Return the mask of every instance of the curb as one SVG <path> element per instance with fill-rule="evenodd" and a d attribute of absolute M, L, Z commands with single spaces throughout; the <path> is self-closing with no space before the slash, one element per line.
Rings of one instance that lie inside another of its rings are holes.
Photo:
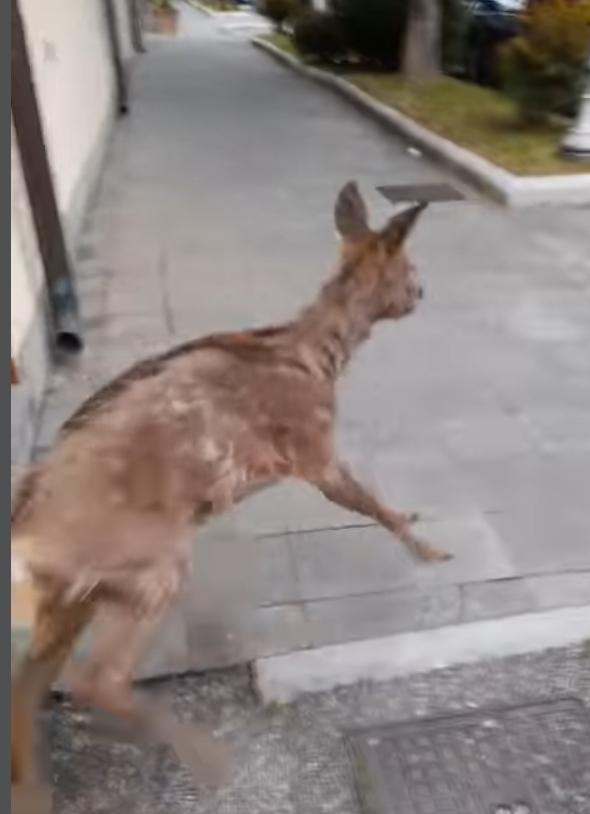
<path fill-rule="evenodd" d="M 263 703 L 287 703 L 304 693 L 325 691 L 362 682 L 383 682 L 400 677 L 429 672 L 451 666 L 543 651 L 547 649 L 579 644 L 590 637 L 590 605 L 545 612 L 530 613 L 486 621 L 468 623 L 375 639 L 328 646 L 259 659 L 254 664 L 253 674 L 257 691 Z"/>
<path fill-rule="evenodd" d="M 392 131 L 400 133 L 436 161 L 445 165 L 461 178 L 505 205 L 517 207 L 541 204 L 568 204 L 579 205 L 590 204 L 590 174 L 533 176 L 524 178 L 515 175 L 468 150 L 435 133 L 396 110 L 374 99 L 368 94 L 341 78 L 320 69 L 309 66 L 270 43 L 260 38 L 253 38 L 252 44 L 302 75 L 334 90 Z"/>
<path fill-rule="evenodd" d="M 196 0 L 184 0 L 187 4 L 196 10 L 209 17 L 216 19 L 218 13 L 207 7 Z"/>

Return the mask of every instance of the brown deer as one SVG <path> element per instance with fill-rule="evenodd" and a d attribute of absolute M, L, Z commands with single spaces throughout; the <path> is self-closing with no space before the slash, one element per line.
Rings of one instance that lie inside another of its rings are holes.
<path fill-rule="evenodd" d="M 287 477 L 302 479 L 317 487 L 330 501 L 378 521 L 421 560 L 444 560 L 448 555 L 415 538 L 410 529 L 413 518 L 383 505 L 361 485 L 339 460 L 334 446 L 335 384 L 353 353 L 379 319 L 400 319 L 413 311 L 423 294 L 403 245 L 424 206 L 420 204 L 394 216 L 379 232 L 369 229 L 366 207 L 355 183 L 350 182 L 338 195 L 334 217 L 343 242 L 338 273 L 323 289 L 316 301 L 293 321 L 278 327 L 209 336 L 176 348 L 156 358 L 139 363 L 89 399 L 62 427 L 55 447 L 44 461 L 32 467 L 23 481 L 11 515 L 14 562 L 31 576 L 38 598 L 30 648 L 12 683 L 12 779 L 16 786 L 33 782 L 36 775 L 33 759 L 34 718 L 45 693 L 59 673 L 79 634 L 93 620 L 98 628 L 90 659 L 72 683 L 73 698 L 135 721 L 142 716 L 131 689 L 134 669 L 156 626 L 175 599 L 186 577 L 192 529 L 254 492 Z"/>

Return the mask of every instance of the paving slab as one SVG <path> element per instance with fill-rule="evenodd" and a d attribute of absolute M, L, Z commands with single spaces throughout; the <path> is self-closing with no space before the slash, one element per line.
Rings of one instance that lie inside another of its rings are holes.
<path fill-rule="evenodd" d="M 524 578 L 503 579 L 469 583 L 462 586 L 462 612 L 464 620 L 475 620 L 515 615 L 521 613 L 525 613 L 534 605 L 534 601 L 537 597 L 531 585 Z"/>
<path fill-rule="evenodd" d="M 581 570 L 576 572 L 546 574 L 527 578 L 526 582 L 529 590 L 534 594 L 536 604 L 541 608 L 552 608 L 568 605 L 590 605 L 590 570 Z"/>
<path fill-rule="evenodd" d="M 76 261 L 86 345 L 83 355 L 55 373 L 37 440 L 39 454 L 48 448 L 62 419 L 91 391 L 139 359 L 210 331 L 238 329 L 289 318 L 313 298 L 334 267 L 338 253 L 331 208 L 339 187 L 353 177 L 359 181 L 376 224 L 394 211 L 376 187 L 451 183 L 466 199 L 435 203 L 425 213 L 409 247 L 425 285 L 426 299 L 411 320 L 380 325 L 358 353 L 339 386 L 340 413 L 336 430 L 340 454 L 363 481 L 396 509 L 421 512 L 420 533 L 453 552 L 454 560 L 441 566 L 416 563 L 380 528 L 331 504 L 304 484 L 286 483 L 246 501 L 222 523 L 199 531 L 195 538 L 193 577 L 177 616 L 161 634 L 148 674 L 226 664 L 308 647 L 419 630 L 441 625 L 584 604 L 588 595 L 590 511 L 586 485 L 590 480 L 590 322 L 590 240 L 586 209 L 571 207 L 534 208 L 508 212 L 482 200 L 337 97 L 281 69 L 237 35 L 227 35 L 209 18 L 182 3 L 177 38 L 149 37 L 147 53 L 133 63 L 131 114 L 115 129 L 97 196 L 85 222 Z"/>
<path fill-rule="evenodd" d="M 314 647 L 346 641 L 352 641 L 391 635 L 408 630 L 419 630 L 452 624 L 461 621 L 462 605 L 461 589 L 456 585 L 434 587 L 428 591 L 405 588 L 380 593 L 362 594 L 306 602 L 304 607 L 308 625 L 310 646 Z"/>

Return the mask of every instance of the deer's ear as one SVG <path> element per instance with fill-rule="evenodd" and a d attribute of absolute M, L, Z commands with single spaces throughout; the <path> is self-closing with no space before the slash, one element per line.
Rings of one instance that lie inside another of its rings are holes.
<path fill-rule="evenodd" d="M 352 181 L 344 186 L 338 195 L 335 206 L 335 221 L 337 229 L 342 238 L 349 240 L 359 239 L 369 231 L 367 208 L 356 183 Z"/>
<path fill-rule="evenodd" d="M 426 207 L 427 203 L 420 203 L 396 215 L 391 219 L 383 230 L 382 235 L 390 251 L 395 251 L 403 244 L 414 227 L 419 216 Z"/>

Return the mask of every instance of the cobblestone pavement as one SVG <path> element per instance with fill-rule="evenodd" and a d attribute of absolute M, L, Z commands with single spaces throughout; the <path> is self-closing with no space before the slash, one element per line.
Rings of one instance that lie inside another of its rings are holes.
<path fill-rule="evenodd" d="M 235 757 L 231 782 L 217 791 L 193 786 L 187 774 L 165 748 L 116 744 L 93 735 L 82 715 L 57 702 L 49 714 L 54 780 L 58 787 L 55 810 L 63 814 L 257 814 L 361 814 L 343 733 L 350 728 L 506 705 L 513 705 L 574 695 L 590 705 L 590 652 L 580 647 L 457 668 L 452 668 L 379 685 L 365 684 L 328 693 L 303 697 L 295 704 L 262 708 L 252 693 L 248 672 L 243 668 L 171 679 L 149 685 L 148 693 L 171 700 L 180 719 L 208 724 L 233 747 Z M 590 777 L 579 781 L 582 791 L 571 814 L 590 813 Z"/>

